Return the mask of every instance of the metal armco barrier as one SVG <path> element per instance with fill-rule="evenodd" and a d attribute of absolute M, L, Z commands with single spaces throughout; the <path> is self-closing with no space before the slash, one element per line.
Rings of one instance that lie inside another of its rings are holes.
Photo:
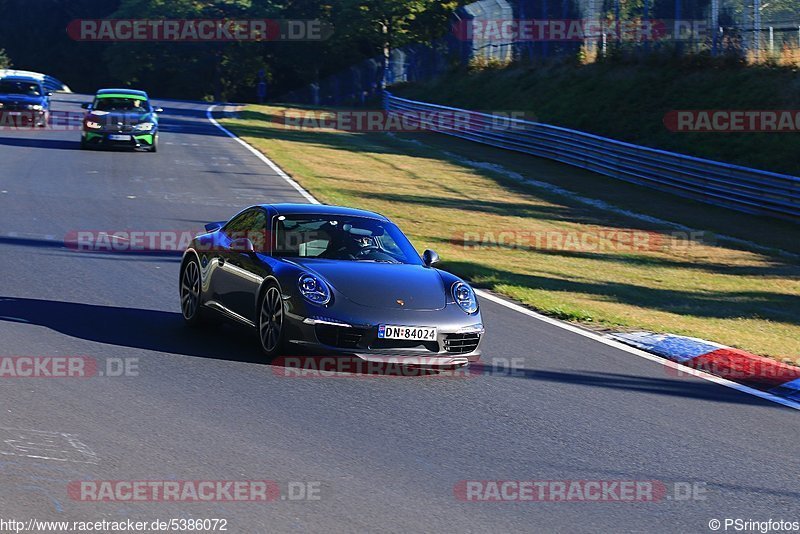
<path fill-rule="evenodd" d="M 582 132 L 544 124 L 405 99 L 384 92 L 384 106 L 387 112 L 400 114 L 405 123 L 416 121 L 421 128 L 501 148 L 525 153 L 557 161 L 637 184 L 661 190 L 707 203 L 753 214 L 778 218 L 800 223 L 800 177 L 773 173 L 639 146 Z"/>

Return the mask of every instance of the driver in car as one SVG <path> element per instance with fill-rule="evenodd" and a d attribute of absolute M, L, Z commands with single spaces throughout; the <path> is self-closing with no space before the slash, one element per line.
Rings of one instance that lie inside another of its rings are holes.
<path fill-rule="evenodd" d="M 361 252 L 369 247 L 373 246 L 373 242 L 371 237 L 364 235 L 357 235 L 350 232 L 350 228 L 345 228 L 350 225 L 346 225 L 342 230 L 336 230 L 333 234 L 324 253 L 320 257 L 340 259 L 348 258 L 355 259 Z"/>

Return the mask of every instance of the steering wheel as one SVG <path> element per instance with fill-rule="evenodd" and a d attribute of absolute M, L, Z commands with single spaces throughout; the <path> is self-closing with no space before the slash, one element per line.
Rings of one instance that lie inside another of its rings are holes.
<path fill-rule="evenodd" d="M 357 252 L 356 256 L 358 257 L 363 256 L 371 252 L 376 251 L 381 251 L 380 247 L 373 245 L 369 245 L 367 246 L 362 248 Z"/>

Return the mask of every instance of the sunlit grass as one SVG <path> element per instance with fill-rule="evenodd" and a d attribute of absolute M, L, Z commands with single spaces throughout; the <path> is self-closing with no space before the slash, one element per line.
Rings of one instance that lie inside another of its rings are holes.
<path fill-rule="evenodd" d="M 545 235 L 549 232 L 575 233 L 611 230 L 656 232 L 656 237 L 673 231 L 667 226 L 614 214 L 511 181 L 504 173 L 461 163 L 462 159 L 493 163 L 533 179 L 547 181 L 613 203 L 615 196 L 625 206 L 693 225 L 707 219 L 707 228 L 744 238 L 762 237 L 771 246 L 786 248 L 797 240 L 785 235 L 793 227 L 702 206 L 559 165 L 428 134 L 417 134 L 416 143 L 379 133 L 363 134 L 326 130 L 290 130 L 270 118 L 282 112 L 280 107 L 253 106 L 236 119 L 225 119 L 224 125 L 264 152 L 318 198 L 326 203 L 349 205 L 384 213 L 398 223 L 419 250 L 433 248 L 443 257 L 443 267 L 470 279 L 473 283 L 508 296 L 552 316 L 602 329 L 643 329 L 697 336 L 772 357 L 796 359 L 800 354 L 800 267 L 798 260 L 721 241 L 633 250 L 605 242 L 606 250 L 586 250 L 579 247 L 483 247 L 464 243 L 464 235 L 497 236 L 501 230 L 523 235 Z"/>

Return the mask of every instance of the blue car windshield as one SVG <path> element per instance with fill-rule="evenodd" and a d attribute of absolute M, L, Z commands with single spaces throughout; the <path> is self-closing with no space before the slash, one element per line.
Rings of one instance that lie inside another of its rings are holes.
<path fill-rule="evenodd" d="M 423 264 L 414 248 L 402 232 L 393 223 L 362 217 L 319 215 L 302 215 L 300 216 L 278 216 L 275 225 L 275 236 L 276 240 L 273 255 L 277 257 L 329 259 L 351 261 L 366 261 L 386 263 Z"/>
<path fill-rule="evenodd" d="M 14 81 L 7 81 L 0 81 L 0 94 L 16 94 L 32 96 L 42 96 L 42 92 L 40 87 L 37 83 Z"/>

